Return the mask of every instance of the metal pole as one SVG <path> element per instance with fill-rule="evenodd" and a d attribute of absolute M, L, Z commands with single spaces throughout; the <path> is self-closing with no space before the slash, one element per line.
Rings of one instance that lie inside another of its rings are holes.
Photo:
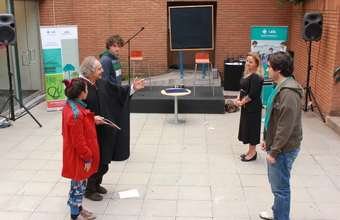
<path fill-rule="evenodd" d="M 308 101 L 310 89 L 309 85 L 310 77 L 310 70 L 312 69 L 311 62 L 311 51 L 312 41 L 310 41 L 308 57 L 308 61 L 307 74 L 307 84 L 305 88 L 306 88 L 305 101 L 305 106 L 304 110 L 307 111 L 308 109 Z"/>

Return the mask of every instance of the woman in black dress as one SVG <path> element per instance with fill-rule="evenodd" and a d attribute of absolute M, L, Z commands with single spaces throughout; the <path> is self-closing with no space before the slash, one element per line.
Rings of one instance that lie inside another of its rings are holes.
<path fill-rule="evenodd" d="M 247 56 L 244 74 L 240 81 L 241 88 L 238 96 L 236 100 L 236 104 L 241 108 L 241 115 L 240 119 L 238 139 L 244 143 L 242 144 L 249 144 L 249 148 L 247 153 L 241 155 L 241 160 L 245 162 L 256 160 L 257 156 L 256 145 L 260 143 L 261 118 L 262 106 L 262 102 L 260 97 L 262 88 L 264 75 L 264 71 L 260 54 L 256 52 L 249 52 Z"/>

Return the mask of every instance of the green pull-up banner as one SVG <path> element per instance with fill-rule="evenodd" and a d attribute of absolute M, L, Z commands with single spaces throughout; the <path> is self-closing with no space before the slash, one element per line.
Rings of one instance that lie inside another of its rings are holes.
<path fill-rule="evenodd" d="M 64 106 L 66 99 L 64 92 L 64 85 L 62 82 L 63 79 L 70 79 L 79 76 L 79 63 L 78 40 L 78 35 L 77 26 L 73 25 L 68 26 L 41 26 L 40 30 L 42 46 L 42 51 L 44 64 L 45 82 L 47 105 L 47 110 L 60 110 Z"/>

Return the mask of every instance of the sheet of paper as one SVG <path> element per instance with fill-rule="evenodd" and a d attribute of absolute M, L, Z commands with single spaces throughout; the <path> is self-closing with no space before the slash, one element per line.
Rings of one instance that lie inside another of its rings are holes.
<path fill-rule="evenodd" d="M 138 189 L 133 189 L 131 190 L 124 191 L 118 192 L 118 193 L 121 199 L 129 198 L 134 197 L 138 197 L 140 196 L 137 190 Z"/>

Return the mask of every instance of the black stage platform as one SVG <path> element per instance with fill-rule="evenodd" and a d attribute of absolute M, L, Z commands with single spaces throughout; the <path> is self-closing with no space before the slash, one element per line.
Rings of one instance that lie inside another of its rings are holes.
<path fill-rule="evenodd" d="M 225 99 L 222 91 L 222 87 L 215 87 L 215 96 L 212 95 L 212 88 L 203 86 L 199 87 L 196 86 L 196 94 L 197 95 L 193 96 L 193 87 L 185 87 L 190 90 L 191 90 L 191 94 L 186 96 L 178 96 L 178 113 L 197 113 L 220 114 L 225 114 Z M 149 87 L 137 91 L 132 97 L 131 104 L 131 112 L 136 113 L 174 113 L 174 97 L 170 96 L 162 95 L 161 90 L 169 87 L 157 86 L 153 86 L 151 91 Z"/>

